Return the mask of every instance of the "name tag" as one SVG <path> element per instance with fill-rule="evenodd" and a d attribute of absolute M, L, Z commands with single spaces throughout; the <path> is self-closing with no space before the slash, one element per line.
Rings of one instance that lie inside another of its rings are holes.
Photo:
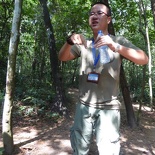
<path fill-rule="evenodd" d="M 88 74 L 87 78 L 87 82 L 89 82 L 98 83 L 100 75 L 101 74 L 94 72 L 92 72 Z"/>

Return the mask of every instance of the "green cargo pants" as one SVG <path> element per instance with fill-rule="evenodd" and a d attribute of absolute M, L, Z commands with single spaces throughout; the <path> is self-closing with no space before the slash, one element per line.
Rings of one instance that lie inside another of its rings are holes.
<path fill-rule="evenodd" d="M 79 102 L 76 106 L 76 110 L 74 123 L 72 128 L 71 129 L 70 137 L 71 139 L 71 145 L 73 149 L 73 155 L 87 155 L 89 151 L 89 146 L 90 146 L 93 134 L 95 134 L 96 138 L 96 142 L 98 149 L 99 155 L 119 155 L 120 149 L 119 135 L 120 119 L 120 111 L 118 110 L 106 110 L 98 109 L 84 105 L 80 103 Z"/>

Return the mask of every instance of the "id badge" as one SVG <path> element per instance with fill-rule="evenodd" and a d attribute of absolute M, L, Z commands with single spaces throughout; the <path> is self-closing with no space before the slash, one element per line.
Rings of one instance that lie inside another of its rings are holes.
<path fill-rule="evenodd" d="M 88 74 L 87 78 L 87 82 L 89 82 L 98 83 L 100 74 L 95 72 L 92 72 Z"/>

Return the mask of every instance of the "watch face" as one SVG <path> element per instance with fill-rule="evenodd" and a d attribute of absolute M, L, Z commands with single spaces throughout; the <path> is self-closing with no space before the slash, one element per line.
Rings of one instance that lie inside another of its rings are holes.
<path fill-rule="evenodd" d="M 120 44 L 116 43 L 115 49 L 115 53 L 116 51 L 117 53 L 120 48 Z"/>
<path fill-rule="evenodd" d="M 88 74 L 87 78 L 87 82 L 89 82 L 98 83 L 100 74 L 99 74 L 95 72 L 92 72 Z"/>

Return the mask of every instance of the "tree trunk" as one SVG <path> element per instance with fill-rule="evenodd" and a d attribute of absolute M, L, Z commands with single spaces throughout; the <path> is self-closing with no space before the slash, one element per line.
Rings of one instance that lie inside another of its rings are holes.
<path fill-rule="evenodd" d="M 148 50 L 149 60 L 149 65 L 148 63 L 149 71 L 149 83 L 150 95 L 149 93 L 150 97 L 150 101 L 151 111 L 153 111 L 153 95 L 152 80 L 152 59 L 150 47 L 149 32 L 147 17 L 146 11 L 147 7 L 144 4 L 142 0 L 140 0 L 138 4 L 139 6 L 140 15 L 139 28 L 140 33 L 143 35 L 145 41 L 147 52 Z M 143 31 L 142 25 L 145 27 L 145 31 Z M 143 22 L 141 21 L 143 20 Z M 141 23 L 145 23 L 143 24 Z"/>
<path fill-rule="evenodd" d="M 19 39 L 19 30 L 21 18 L 22 0 L 15 0 L 14 16 L 13 17 L 12 28 L 10 41 L 9 52 L 7 69 L 6 82 L 6 88 L 4 105 L 3 110 L 3 120 L 2 122 L 3 126 L 2 128 L 4 151 L 5 154 L 10 155 L 13 153 L 14 147 L 13 141 L 12 122 L 12 112 L 13 102 L 14 86 L 14 82 L 16 63 L 16 58 L 18 45 Z"/>
<path fill-rule="evenodd" d="M 136 121 L 136 120 L 133 108 L 132 103 L 130 96 L 130 95 L 127 83 L 123 67 L 121 64 L 120 80 L 120 84 L 122 92 L 125 105 L 126 109 L 127 117 L 128 125 L 132 128 L 133 128 L 137 126 Z"/>
<path fill-rule="evenodd" d="M 46 0 L 39 0 L 41 4 L 43 9 L 44 19 L 46 29 L 48 37 L 49 45 L 50 54 L 51 70 L 51 75 L 53 83 L 54 88 L 56 93 L 55 97 L 54 102 L 52 105 L 52 111 L 57 112 L 60 114 L 67 114 L 67 110 L 65 106 L 63 105 L 66 105 L 66 99 L 64 91 L 62 84 L 62 78 L 59 72 L 58 63 L 58 58 L 56 50 L 54 34 L 53 29 L 51 22 L 49 13 L 47 5 Z"/>
<path fill-rule="evenodd" d="M 154 23 L 154 28 L 155 26 L 155 0 L 151 0 L 151 6 L 153 15 Z"/>
<path fill-rule="evenodd" d="M 142 85 L 142 89 L 140 97 L 141 101 L 140 99 L 139 107 L 137 115 L 137 123 L 139 126 L 140 122 L 141 110 L 143 104 L 144 94 L 145 87 L 146 81 L 145 83 L 146 71 L 146 64 L 143 68 L 143 78 Z"/>
<path fill-rule="evenodd" d="M 71 83 L 73 86 L 75 79 L 78 66 L 78 59 L 76 59 L 76 63 L 74 65 L 74 71 L 72 77 L 72 81 L 71 79 L 72 82 Z"/>

